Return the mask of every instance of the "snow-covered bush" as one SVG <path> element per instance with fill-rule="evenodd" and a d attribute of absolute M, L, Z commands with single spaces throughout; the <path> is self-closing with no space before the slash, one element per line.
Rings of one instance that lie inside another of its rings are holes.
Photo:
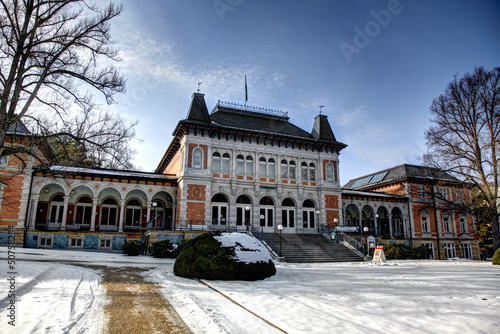
<path fill-rule="evenodd" d="M 207 233 L 192 239 L 184 242 L 178 255 L 174 267 L 174 273 L 178 276 L 190 278 L 194 278 L 216 280 L 260 280 L 272 276 L 277 272 L 273 261 L 267 250 L 255 239 L 248 235 L 240 233 L 225 233 L 219 234 Z"/>
<path fill-rule="evenodd" d="M 143 243 L 137 240 L 132 240 L 134 241 L 127 241 L 121 245 L 120 250 L 122 253 L 131 256 L 137 256 L 141 254 L 143 247 Z"/>
<path fill-rule="evenodd" d="M 158 241 L 153 243 L 149 248 L 149 252 L 152 257 L 159 258 L 175 258 L 176 256 L 175 245 L 172 244 L 170 240 L 166 239 L 164 240 Z"/>
<path fill-rule="evenodd" d="M 494 255 L 492 259 L 492 264 L 495 265 L 500 265 L 500 248 L 498 248 Z"/>

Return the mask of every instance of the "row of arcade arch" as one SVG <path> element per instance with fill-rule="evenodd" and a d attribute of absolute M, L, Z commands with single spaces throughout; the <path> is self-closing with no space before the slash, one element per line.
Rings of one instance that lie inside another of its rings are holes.
<path fill-rule="evenodd" d="M 402 238 L 407 236 L 406 221 L 401 209 L 398 207 L 394 207 L 390 210 L 383 206 L 379 206 L 375 211 L 373 207 L 369 205 L 365 205 L 360 209 L 356 204 L 350 204 L 346 206 L 344 213 L 345 224 L 346 226 L 357 227 L 360 232 L 366 231 L 368 233 L 376 236 Z"/>
<path fill-rule="evenodd" d="M 60 185 L 52 183 L 40 188 L 39 191 L 34 190 L 31 196 L 29 219 L 29 229 L 46 230 L 71 230 L 117 232 L 138 232 L 147 228 L 170 229 L 174 226 L 175 208 L 173 197 L 168 191 L 160 190 L 155 192 L 144 189 L 132 189 L 126 192 L 117 187 L 109 186 L 101 189 L 80 185 L 66 189 Z"/>
<path fill-rule="evenodd" d="M 212 196 L 211 201 L 210 222 L 212 226 L 222 225 L 237 226 L 251 226 L 268 231 L 274 231 L 278 225 L 282 225 L 284 233 L 294 233 L 297 229 L 308 230 L 315 230 L 318 228 L 319 212 L 316 204 L 313 200 L 309 199 L 300 202 L 292 198 L 288 197 L 280 201 L 275 200 L 272 196 L 264 196 L 257 201 L 253 201 L 249 195 L 241 195 L 237 197 L 235 203 L 230 203 L 229 199 L 224 193 L 218 193 Z"/>

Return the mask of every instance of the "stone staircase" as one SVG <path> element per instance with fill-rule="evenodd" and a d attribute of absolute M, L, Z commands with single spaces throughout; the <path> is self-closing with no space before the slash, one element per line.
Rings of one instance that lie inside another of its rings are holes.
<path fill-rule="evenodd" d="M 281 234 L 281 253 L 286 262 L 299 263 L 341 262 L 351 262 L 364 261 L 360 255 L 344 245 L 339 243 L 335 243 L 330 241 L 322 235 L 318 234 Z M 272 238 L 277 249 L 279 249 L 280 239 L 280 235 L 271 233 L 267 235 Z"/>

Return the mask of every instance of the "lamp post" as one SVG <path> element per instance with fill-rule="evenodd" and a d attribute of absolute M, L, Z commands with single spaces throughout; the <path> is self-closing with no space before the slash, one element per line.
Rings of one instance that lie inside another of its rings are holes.
<path fill-rule="evenodd" d="M 378 234 L 378 222 L 379 214 L 377 213 L 375 214 L 375 218 L 374 235 L 377 236 Z"/>
<path fill-rule="evenodd" d="M 153 208 L 153 218 L 154 220 L 152 226 L 153 224 L 153 230 L 157 227 L 156 224 L 157 222 L 156 221 L 157 215 L 156 208 L 158 204 L 157 202 L 153 202 L 152 204 Z"/>
<path fill-rule="evenodd" d="M 249 229 L 250 218 L 248 213 L 247 215 L 248 212 L 249 214 L 250 209 L 249 205 L 248 207 L 247 205 L 245 208 L 245 222 L 247 233 Z M 247 220 L 247 216 L 248 214 L 248 218 Z"/>
<path fill-rule="evenodd" d="M 317 229 L 319 233 L 319 227 L 320 223 L 319 220 L 320 210 L 316 210 L 317 220 L 317 224 L 318 228 Z"/>
<path fill-rule="evenodd" d="M 280 223 L 280 225 L 278 225 L 278 229 L 280 233 L 279 238 L 280 241 L 279 246 L 279 257 L 282 257 L 281 248 L 281 233 L 283 229 L 283 227 Z"/>
<path fill-rule="evenodd" d="M 369 230 L 369 228 L 365 226 L 363 229 L 363 231 L 367 234 Z M 367 239 L 365 244 L 366 250 L 366 254 L 368 254 L 368 243 Z"/>

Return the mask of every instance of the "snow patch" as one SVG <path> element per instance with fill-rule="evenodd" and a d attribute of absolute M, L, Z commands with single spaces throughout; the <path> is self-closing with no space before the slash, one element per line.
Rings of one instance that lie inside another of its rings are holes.
<path fill-rule="evenodd" d="M 257 263 L 262 262 L 267 263 L 273 260 L 267 249 L 258 240 L 253 237 L 243 233 L 223 233 L 219 236 L 213 236 L 216 240 L 222 243 L 222 247 L 234 247 L 236 256 L 235 260 L 239 262 L 246 263 Z"/>

